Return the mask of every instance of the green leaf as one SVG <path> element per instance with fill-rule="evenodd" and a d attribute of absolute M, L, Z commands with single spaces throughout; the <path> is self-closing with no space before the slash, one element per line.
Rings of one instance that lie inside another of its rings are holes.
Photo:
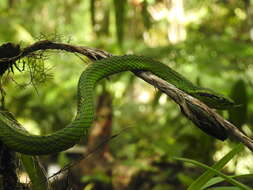
<path fill-rule="evenodd" d="M 231 92 L 231 97 L 235 102 L 238 106 L 233 108 L 229 110 L 229 121 L 230 121 L 235 125 L 240 128 L 246 121 L 247 119 L 247 112 L 248 98 L 246 85 L 244 81 L 240 79 L 234 85 Z"/>
<path fill-rule="evenodd" d="M 218 183 L 220 183 L 224 181 L 224 179 L 220 177 L 215 177 L 211 179 L 200 189 L 204 189 L 203 190 L 209 187 Z M 240 175 L 230 176 L 231 178 L 246 177 L 253 177 L 253 174 L 245 174 L 247 175 L 243 174 L 245 175 Z"/>
<path fill-rule="evenodd" d="M 141 12 L 143 20 L 144 25 L 146 29 L 150 29 L 151 25 L 151 16 L 149 15 L 148 8 L 148 4 L 147 0 L 144 0 L 142 3 L 142 8 Z"/>
<path fill-rule="evenodd" d="M 240 188 L 232 186 L 222 186 L 224 187 L 218 187 L 210 188 L 207 190 L 242 190 Z"/>
<path fill-rule="evenodd" d="M 43 167 L 40 163 L 38 158 L 34 156 L 30 156 L 22 154 L 20 154 L 20 158 L 22 161 L 22 163 L 31 181 L 31 186 L 33 190 L 42 190 L 49 189 L 49 184 L 46 176 L 45 171 Z"/>
<path fill-rule="evenodd" d="M 244 145 L 240 143 L 236 146 L 220 160 L 211 167 L 214 169 L 219 170 L 223 168 L 231 159 L 243 149 Z M 201 189 L 204 185 L 205 184 L 215 175 L 212 171 L 208 170 L 192 183 L 188 189 L 189 190 L 196 190 Z"/>
<path fill-rule="evenodd" d="M 211 178 L 204 186 L 202 186 L 201 190 L 204 189 L 205 189 L 213 185 L 220 183 L 224 181 L 224 179 L 220 177 L 213 177 L 215 178 Z"/>
<path fill-rule="evenodd" d="M 187 175 L 183 173 L 179 173 L 177 176 L 177 177 L 181 183 L 185 186 L 189 186 L 193 181 L 193 179 Z"/>
<path fill-rule="evenodd" d="M 201 163 L 194 160 L 183 158 L 174 158 L 177 160 L 191 163 L 202 168 L 207 169 L 217 175 L 223 178 L 228 182 L 234 185 L 235 186 L 240 188 L 244 190 L 252 190 L 252 188 L 248 187 L 249 186 L 243 184 L 236 180 L 228 176 L 213 168 Z M 197 190 L 196 188 L 195 190 Z"/>
<path fill-rule="evenodd" d="M 117 38 L 119 45 L 122 45 L 123 41 L 124 32 L 125 18 L 125 10 L 127 2 L 126 0 L 122 0 L 118 1 L 119 0 L 113 0 L 115 12 L 116 28 Z"/>
<path fill-rule="evenodd" d="M 93 31 L 96 24 L 95 15 L 95 0 L 90 0 L 90 16 L 93 29 Z"/>

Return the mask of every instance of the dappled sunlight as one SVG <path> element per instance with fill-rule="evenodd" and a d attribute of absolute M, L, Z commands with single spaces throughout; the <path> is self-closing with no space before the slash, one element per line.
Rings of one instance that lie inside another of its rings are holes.
<path fill-rule="evenodd" d="M 144 83 L 143 81 L 138 81 L 137 83 L 137 80 L 134 84 L 133 89 L 133 101 L 136 101 L 136 103 L 146 104 L 150 102 L 153 98 L 154 97 L 155 89 L 152 87 L 145 84 Z"/>
<path fill-rule="evenodd" d="M 95 60 L 112 55 L 122 55 L 131 54 L 145 56 L 161 62 L 173 69 L 169 76 L 187 93 L 209 98 L 209 93 L 200 93 L 197 88 L 190 89 L 186 81 L 190 81 L 206 92 L 202 87 L 232 98 L 237 106 L 231 108 L 227 111 L 217 110 L 220 115 L 231 122 L 249 137 L 253 137 L 253 89 L 253 48 L 252 44 L 253 34 L 252 24 L 253 16 L 253 1 L 233 0 L 226 1 L 168 0 L 120 0 L 104 1 L 98 0 L 82 1 L 78 0 L 58 1 L 28 1 L 2 0 L 0 7 L 0 43 L 12 42 L 20 45 L 21 49 L 27 47 L 40 40 L 44 40 L 71 45 L 83 50 L 88 47 L 93 48 L 87 57 L 78 51 L 55 49 L 49 45 L 41 47 L 21 59 L 1 62 L 0 69 L 4 68 L 6 72 L 1 77 L 1 86 L 0 107 L 9 110 L 28 132 L 35 135 L 51 134 L 67 126 L 76 117 L 78 97 L 77 88 L 80 75 L 89 65 L 96 64 Z M 64 179 L 65 172 L 61 171 L 56 177 L 59 183 L 66 184 L 67 188 L 91 190 L 124 190 L 128 189 L 135 190 L 180 190 L 187 189 L 203 173 L 204 169 L 186 163 L 173 160 L 174 157 L 185 157 L 211 166 L 220 161 L 238 142 L 234 140 L 219 141 L 198 129 L 181 111 L 184 101 L 177 104 L 165 94 L 130 72 L 125 72 L 105 78 L 96 84 L 93 101 L 95 105 L 93 123 L 87 127 L 87 133 L 83 134 L 79 143 L 61 154 L 55 153 L 45 157 L 40 157 L 42 163 L 47 169 L 47 178 L 62 169 L 68 171 Z M 249 174 L 253 172 L 253 154 L 246 148 L 231 157 L 221 171 L 226 175 Z M 193 113 L 203 125 L 208 124 L 211 114 L 200 116 L 202 111 L 193 106 Z M 22 166 L 15 167 L 20 170 L 19 181 L 25 184 L 30 183 L 29 175 Z M 235 179 L 246 185 L 253 186 L 252 177 Z M 87 111 L 93 110 L 88 107 L 83 106 L 82 118 L 86 118 Z M 228 186 L 226 181 L 214 185 L 216 189 Z M 80 128 L 85 122 L 78 120 L 77 137 Z M 55 145 L 65 140 L 73 138 L 69 136 L 51 144 Z M 219 100 L 221 95 L 217 95 L 209 100 Z M 93 76 L 95 79 L 100 73 L 97 69 Z M 212 107 L 219 107 L 218 102 L 214 101 Z M 105 55 L 96 49 L 111 53 Z M 7 166 L 0 161 L 0 168 Z M 178 77 L 174 70 L 178 72 L 182 77 Z M 215 122 L 213 130 L 218 129 Z M 212 180 L 214 176 L 210 176 L 208 180 Z M 86 100 L 83 96 L 80 101 Z M 226 136 L 222 130 L 221 135 Z"/>
<path fill-rule="evenodd" d="M 151 97 L 150 93 L 147 91 L 143 91 L 140 93 L 139 94 L 137 98 L 137 101 L 141 103 L 148 103 L 150 101 Z"/>
<path fill-rule="evenodd" d="M 19 120 L 20 122 L 25 129 L 30 133 L 34 135 L 41 135 L 41 129 L 38 125 L 34 120 L 20 119 Z"/>
<path fill-rule="evenodd" d="M 185 19 L 184 11 L 183 0 L 172 0 L 171 3 L 171 9 L 168 14 L 167 18 L 170 24 L 168 30 L 168 37 L 169 41 L 173 44 L 175 44 L 186 39 L 186 34 L 187 36 L 186 30 L 184 25 Z"/>
<path fill-rule="evenodd" d="M 244 154 L 238 156 L 238 159 L 235 161 L 236 165 L 236 166 L 233 171 L 232 169 L 231 172 L 235 172 L 238 175 L 245 174 L 249 174 L 253 172 L 253 158 L 252 151 L 251 153 L 248 149 Z"/>
<path fill-rule="evenodd" d="M 159 103 L 162 105 L 166 104 L 167 100 L 167 96 L 164 94 L 163 93 L 159 99 Z"/>
<path fill-rule="evenodd" d="M 13 27 L 16 31 L 16 39 L 22 41 L 22 43 L 30 44 L 35 42 L 33 41 L 35 40 L 29 31 L 22 26 L 22 25 L 16 23 L 12 25 L 14 26 Z"/>
<path fill-rule="evenodd" d="M 247 125 L 243 125 L 242 128 L 243 132 L 249 136 L 250 137 L 252 137 L 253 136 L 253 132 L 251 128 L 252 126 Z"/>
<path fill-rule="evenodd" d="M 236 157 L 228 162 L 228 164 L 226 164 L 225 169 L 226 170 L 231 173 L 235 173 L 236 175 L 247 174 L 252 173 L 253 169 L 253 157 L 252 152 L 251 152 L 248 150 L 247 149 L 244 153 L 240 154 Z M 230 145 L 226 142 L 222 143 L 218 143 L 218 144 L 220 148 L 213 156 L 213 157 L 216 162 L 222 159 L 222 157 L 226 155 L 232 149 Z"/>
<path fill-rule="evenodd" d="M 28 185 L 30 182 L 30 180 L 28 174 L 25 172 L 21 172 L 18 177 L 20 182 Z"/>
<path fill-rule="evenodd" d="M 120 81 L 116 81 L 112 83 L 109 81 L 107 82 L 110 83 L 109 86 L 110 84 L 111 92 L 112 90 L 116 98 L 121 98 L 123 95 L 125 91 L 126 85 L 124 82 Z M 116 89 L 118 90 L 113 90 Z"/>
<path fill-rule="evenodd" d="M 166 28 L 167 26 L 167 30 L 163 30 L 163 31 L 153 28 L 148 31 L 143 32 L 143 37 L 146 43 L 152 46 L 163 45 L 167 43 L 163 40 L 161 40 L 161 39 L 166 36 L 165 31 L 167 32 L 167 37 L 170 43 L 175 44 L 184 41 L 187 37 L 187 33 L 186 26 L 195 23 L 200 23 L 201 19 L 205 16 L 207 15 L 207 9 L 204 7 L 200 7 L 199 9 L 192 11 L 190 10 L 185 12 L 184 7 L 184 1 L 182 0 L 173 0 L 171 1 L 167 1 L 167 3 L 159 3 L 152 5 L 148 6 L 148 10 L 153 19 L 157 21 L 161 21 L 166 20 L 168 23 L 166 27 L 163 28 Z M 156 34 L 160 34 L 160 38 L 156 38 Z M 237 13 L 240 14 L 242 13 Z"/>

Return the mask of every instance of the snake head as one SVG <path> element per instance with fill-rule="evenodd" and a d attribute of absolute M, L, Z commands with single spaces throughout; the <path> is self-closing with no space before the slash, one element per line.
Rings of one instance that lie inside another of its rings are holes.
<path fill-rule="evenodd" d="M 209 89 L 202 89 L 200 90 L 196 90 L 194 94 L 194 96 L 203 102 L 211 108 L 220 109 L 229 109 L 235 106 L 235 102 L 231 99 L 230 98 L 225 96 L 221 94 L 219 94 Z"/>

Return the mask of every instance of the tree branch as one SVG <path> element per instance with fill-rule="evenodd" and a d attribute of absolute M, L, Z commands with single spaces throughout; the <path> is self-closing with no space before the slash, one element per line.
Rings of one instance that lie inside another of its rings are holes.
<path fill-rule="evenodd" d="M 180 107 L 183 114 L 201 129 L 205 131 L 205 125 L 210 125 L 209 127 L 213 126 L 213 130 L 216 130 L 216 128 L 225 128 L 227 132 L 245 145 L 253 152 L 253 140 L 248 137 L 242 132 L 232 124 L 226 120 L 213 110 L 203 103 L 197 99 L 189 95 L 177 88 L 173 85 L 148 72 L 141 72 L 134 72 L 135 75 L 141 78 L 166 94 L 177 103 Z M 75 53 L 79 53 L 86 56 L 91 60 L 96 61 L 113 55 L 105 51 L 99 49 L 82 46 L 76 46 L 63 43 L 58 43 L 46 40 L 42 41 L 39 41 L 21 50 L 17 56 L 10 58 L 0 58 L 0 66 L 1 62 L 12 61 L 16 61 L 21 58 L 30 55 L 35 51 L 52 49 L 59 50 L 63 50 L 69 52 Z"/>

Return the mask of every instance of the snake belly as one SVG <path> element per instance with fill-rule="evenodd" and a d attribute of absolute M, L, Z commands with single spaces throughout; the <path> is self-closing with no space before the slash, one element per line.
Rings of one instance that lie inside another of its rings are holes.
<path fill-rule="evenodd" d="M 32 135 L 28 134 L 16 127 L 17 123 L 12 120 L 7 118 L 4 114 L 0 113 L 0 140 L 10 148 L 17 152 L 32 155 L 50 154 L 65 150 L 71 147 L 80 141 L 80 139 L 87 136 L 87 130 L 92 124 L 94 116 L 94 89 L 98 81 L 113 74 L 125 71 L 149 71 L 161 78 L 174 85 L 178 88 L 194 96 L 194 92 L 199 91 L 202 93 L 206 90 L 196 86 L 184 77 L 164 64 L 146 57 L 131 55 L 127 55 L 123 56 L 115 56 L 100 60 L 88 66 L 86 70 L 81 75 L 78 84 L 77 96 L 78 100 L 77 107 L 77 113 L 75 119 L 68 125 L 64 128 L 57 131 L 51 134 L 42 136 Z"/>

